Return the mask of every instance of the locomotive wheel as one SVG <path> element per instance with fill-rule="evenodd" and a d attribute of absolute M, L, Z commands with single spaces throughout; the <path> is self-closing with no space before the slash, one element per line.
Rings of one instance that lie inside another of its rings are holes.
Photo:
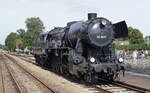
<path fill-rule="evenodd" d="M 67 76 L 71 76 L 70 75 L 68 68 L 65 68 L 64 66 L 63 70 L 63 74 Z"/>
<path fill-rule="evenodd" d="M 36 62 L 38 65 L 42 65 L 40 63 L 40 56 L 36 56 Z"/>
<path fill-rule="evenodd" d="M 44 65 L 44 61 L 42 57 L 40 57 L 40 63 L 43 67 Z"/>
<path fill-rule="evenodd" d="M 58 73 L 60 73 L 60 66 L 61 65 L 57 64 L 55 66 L 55 71 Z"/>
<path fill-rule="evenodd" d="M 87 82 L 92 83 L 96 83 L 97 81 L 97 79 L 96 79 L 94 74 L 88 74 L 84 75 L 84 80 Z"/>
<path fill-rule="evenodd" d="M 117 73 L 113 76 L 115 76 L 114 81 L 119 81 L 120 79 L 120 73 Z"/>
<path fill-rule="evenodd" d="M 39 65 L 41 65 L 42 67 L 41 58 L 39 55 L 38 61 Z"/>
<path fill-rule="evenodd" d="M 36 63 L 39 64 L 39 59 L 40 58 L 36 57 Z"/>
<path fill-rule="evenodd" d="M 57 73 L 59 72 L 59 68 L 57 63 L 55 69 Z"/>
<path fill-rule="evenodd" d="M 63 68 L 60 64 L 60 73 L 63 74 L 64 73 Z"/>
<path fill-rule="evenodd" d="M 84 80 L 87 82 L 91 82 L 91 77 L 88 75 L 84 75 Z"/>
<path fill-rule="evenodd" d="M 113 74 L 109 76 L 109 80 L 113 81 L 117 81 L 120 80 L 120 74 L 118 73 L 114 74 Z"/>
<path fill-rule="evenodd" d="M 59 65 L 57 65 L 56 67 L 58 74 L 59 72 Z"/>
<path fill-rule="evenodd" d="M 58 71 L 58 73 L 61 73 L 60 66 L 60 64 L 57 65 Z"/>

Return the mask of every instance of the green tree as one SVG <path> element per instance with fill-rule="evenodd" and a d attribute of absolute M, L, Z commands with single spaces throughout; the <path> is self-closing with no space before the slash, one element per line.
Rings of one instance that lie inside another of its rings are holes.
<path fill-rule="evenodd" d="M 128 31 L 130 31 L 128 33 L 129 37 L 128 37 L 130 44 L 143 44 L 144 42 L 143 35 L 140 30 L 136 29 L 137 28 L 128 27 Z"/>
<path fill-rule="evenodd" d="M 150 36 L 146 36 L 145 39 L 150 39 Z"/>
<path fill-rule="evenodd" d="M 23 40 L 26 38 L 24 37 L 26 32 L 24 31 L 26 30 L 19 28 L 21 29 L 17 29 L 17 32 L 20 37 L 20 38 L 16 40 L 16 42 L 17 48 L 22 49 L 26 48 L 25 47 L 24 45 L 23 47 Z"/>
<path fill-rule="evenodd" d="M 24 37 L 25 31 L 25 30 L 20 28 L 20 29 L 17 30 L 17 32 L 23 40 Z"/>
<path fill-rule="evenodd" d="M 16 40 L 16 45 L 17 43 L 18 48 L 23 49 L 27 47 L 32 46 L 32 35 L 29 34 L 31 33 L 27 33 L 24 29 L 18 29 L 17 32 L 19 35 L 20 37 L 21 38 Z"/>
<path fill-rule="evenodd" d="M 8 50 L 13 51 L 15 51 L 16 47 L 16 43 L 17 39 L 20 39 L 19 35 L 17 33 L 11 32 L 7 37 L 5 41 L 5 44 Z"/>
<path fill-rule="evenodd" d="M 24 48 L 26 47 L 30 47 L 34 44 L 32 44 L 33 40 L 32 42 L 32 37 L 29 33 L 25 33 L 24 35 L 23 44 Z"/>
<path fill-rule="evenodd" d="M 32 17 L 30 18 L 29 18 L 25 21 L 27 29 L 27 31 L 25 35 L 26 40 L 24 40 L 25 45 L 29 47 L 31 47 L 33 44 L 37 39 L 43 31 L 44 29 L 44 25 L 42 21 L 41 21 L 39 17 Z"/>
<path fill-rule="evenodd" d="M 2 49 L 4 50 L 8 50 L 8 47 L 5 45 L 3 45 Z"/>
<path fill-rule="evenodd" d="M 150 46 L 150 36 L 146 36 L 145 39 L 147 45 Z"/>
<path fill-rule="evenodd" d="M 3 45 L 1 43 L 0 45 L 0 49 L 2 49 Z"/>

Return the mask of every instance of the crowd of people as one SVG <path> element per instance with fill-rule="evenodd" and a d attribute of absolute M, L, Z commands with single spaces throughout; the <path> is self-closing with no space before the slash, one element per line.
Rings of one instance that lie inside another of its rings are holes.
<path fill-rule="evenodd" d="M 150 58 L 150 50 L 136 50 L 132 51 L 126 50 L 128 51 L 122 50 L 115 50 L 115 54 L 116 54 L 118 58 L 123 58 L 123 60 L 127 60 L 131 59 L 131 60 L 135 65 L 137 61 L 139 59 L 147 58 Z"/>

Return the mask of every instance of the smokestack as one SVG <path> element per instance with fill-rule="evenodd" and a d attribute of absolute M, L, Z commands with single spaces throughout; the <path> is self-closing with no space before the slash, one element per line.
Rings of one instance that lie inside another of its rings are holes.
<path fill-rule="evenodd" d="M 97 18 L 97 13 L 88 13 L 88 20 L 92 19 Z"/>

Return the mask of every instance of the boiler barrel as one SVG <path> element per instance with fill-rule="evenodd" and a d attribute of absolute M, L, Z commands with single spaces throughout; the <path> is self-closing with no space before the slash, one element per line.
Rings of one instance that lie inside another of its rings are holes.
<path fill-rule="evenodd" d="M 80 22 L 77 22 L 71 25 L 68 32 L 67 37 L 72 44 L 74 48 L 76 44 L 78 39 L 81 39 L 85 37 L 86 35 L 86 29 L 85 31 L 86 27 L 85 29 L 84 24 L 82 21 L 78 21 Z"/>

